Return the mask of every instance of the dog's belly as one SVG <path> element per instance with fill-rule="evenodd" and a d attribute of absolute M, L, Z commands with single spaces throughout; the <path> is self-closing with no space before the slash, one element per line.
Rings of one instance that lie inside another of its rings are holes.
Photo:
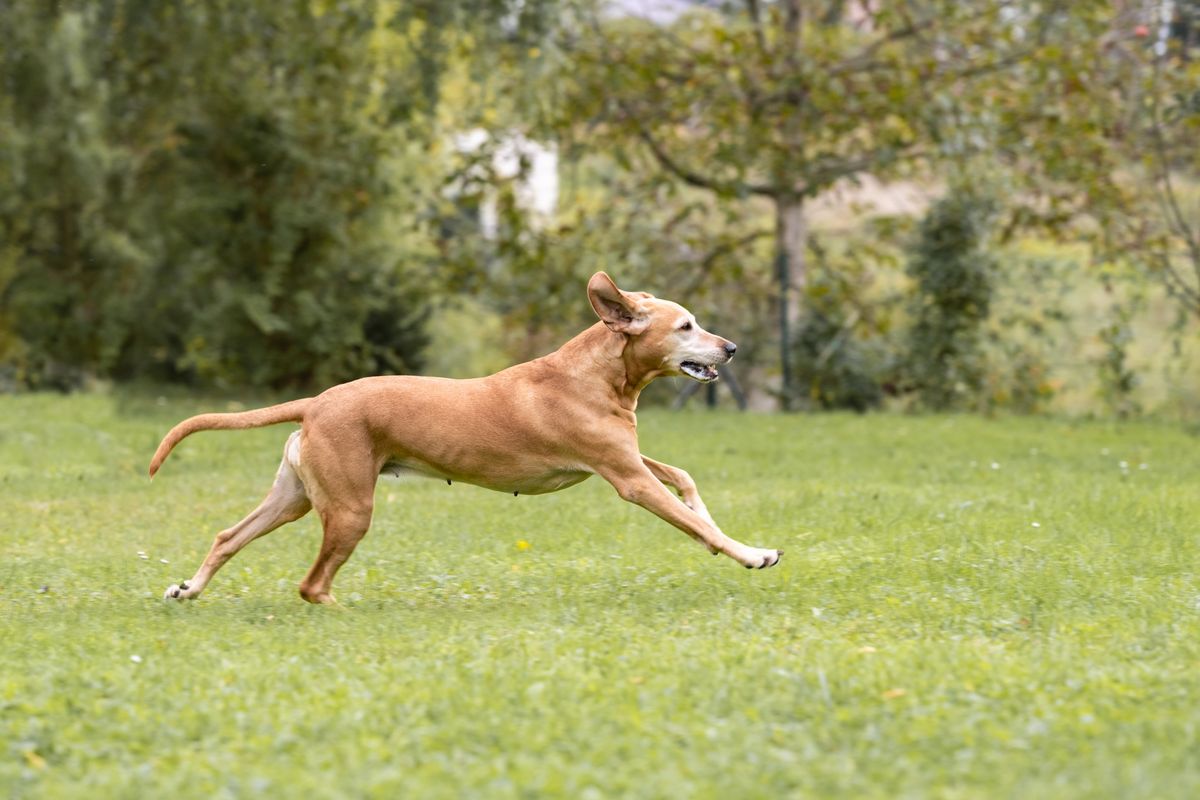
<path fill-rule="evenodd" d="M 577 484 L 591 476 L 593 472 L 581 466 L 571 465 L 551 465 L 543 464 L 504 469 L 493 474 L 473 475 L 445 469 L 416 458 L 391 458 L 381 468 L 381 475 L 403 476 L 410 475 L 467 483 L 498 491 L 525 494 L 540 494 L 554 492 Z"/>

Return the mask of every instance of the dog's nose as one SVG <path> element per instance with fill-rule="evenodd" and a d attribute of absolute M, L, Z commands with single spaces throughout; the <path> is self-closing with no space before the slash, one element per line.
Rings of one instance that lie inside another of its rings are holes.
<path fill-rule="evenodd" d="M 737 345 L 733 342 L 727 341 L 724 346 L 724 348 L 728 356 L 732 357 L 736 353 L 737 349 Z"/>

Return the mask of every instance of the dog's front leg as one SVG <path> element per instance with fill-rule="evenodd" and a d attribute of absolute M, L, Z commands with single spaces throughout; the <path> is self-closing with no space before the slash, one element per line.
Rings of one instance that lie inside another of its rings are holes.
<path fill-rule="evenodd" d="M 646 509 L 688 534 L 715 553 L 723 553 L 749 568 L 763 568 L 772 566 L 779 561 L 783 551 L 748 546 L 725 535 L 711 519 L 705 508 L 702 512 L 687 505 L 668 490 L 644 460 L 633 463 L 624 463 L 596 470 L 611 483 L 623 499 Z M 699 496 L 692 482 L 691 491 L 698 501 Z M 667 466 L 652 462 L 660 468 Z"/>
<path fill-rule="evenodd" d="M 707 509 L 690 474 L 683 469 L 654 460 L 642 455 L 641 460 L 657 480 L 674 489 L 679 495 L 686 506 L 701 515 L 704 519 L 716 528 L 716 524 Z"/>

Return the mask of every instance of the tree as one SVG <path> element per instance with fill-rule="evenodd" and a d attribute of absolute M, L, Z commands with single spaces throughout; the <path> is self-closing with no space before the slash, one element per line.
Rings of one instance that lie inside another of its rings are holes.
<path fill-rule="evenodd" d="M 0 362 L 15 366 L 23 381 L 36 385 L 57 369 L 120 378 L 148 377 L 205 384 L 319 385 L 371 372 L 412 371 L 421 365 L 423 315 L 438 284 L 429 266 L 435 254 L 423 226 L 441 180 L 428 154 L 436 148 L 440 78 L 457 56 L 454 41 L 476 32 L 518 42 L 546 3 L 528 3 L 510 20 L 513 3 L 496 0 L 397 3 L 380 0 L 312 4 L 303 0 L 61 0 L 55 3 L 4 3 L 6 38 L 0 61 Z"/>
<path fill-rule="evenodd" d="M 34 4 L 18 4 L 7 11 L 11 35 L 0 61 L 0 71 L 7 79 L 0 100 L 0 258 L 5 265 L 6 279 L 0 282 L 4 326 L 8 328 L 7 350 L 0 357 L 23 364 L 23 377 L 54 383 L 70 379 L 68 372 L 99 364 L 112 364 L 122 331 L 119 319 L 125 291 L 134 283 L 133 276 L 147 264 L 148 252 L 136 234 L 136 201 L 132 176 L 136 147 L 122 141 L 110 110 L 116 92 L 113 79 L 102 76 L 92 47 L 97 15 L 65 8 L 60 14 Z"/>
<path fill-rule="evenodd" d="M 956 2 L 863 3 L 746 0 L 731 11 L 696 8 L 666 25 L 630 18 L 608 19 L 586 12 L 573 37 L 565 39 L 577 83 L 566 118 L 587 120 L 593 140 L 622 148 L 635 141 L 656 167 L 680 182 L 731 204 L 760 196 L 773 208 L 783 384 L 781 396 L 785 408 L 793 394 L 786 342 L 802 311 L 798 296 L 806 284 L 806 202 L 840 181 L 866 174 L 902 176 L 920 161 L 942 155 L 962 155 L 982 148 L 984 141 L 971 139 L 972 129 L 995 96 L 999 79 L 1040 54 L 1067 20 L 1066 3 Z"/>

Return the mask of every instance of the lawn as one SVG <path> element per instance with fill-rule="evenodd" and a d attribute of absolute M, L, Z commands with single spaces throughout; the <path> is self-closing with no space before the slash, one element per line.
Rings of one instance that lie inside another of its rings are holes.
<path fill-rule="evenodd" d="M 319 544 L 312 515 L 252 544 L 226 567 L 197 602 L 181 605 L 158 599 L 168 584 L 191 575 L 216 531 L 242 517 L 269 487 L 289 426 L 190 437 L 151 484 L 144 469 L 162 432 L 201 405 L 145 397 L 0 396 L 0 796 L 5 797 L 813 797 L 1200 797 L 1200 439 L 1179 425 L 1051 420 L 829 415 L 787 417 L 647 410 L 640 416 L 644 452 L 689 469 L 725 532 L 750 544 L 785 548 L 780 566 L 752 572 L 706 552 L 596 479 L 554 496 L 518 497 L 430 481 L 381 480 L 374 526 L 334 584 L 343 609 L 308 606 L 295 591 Z"/>

